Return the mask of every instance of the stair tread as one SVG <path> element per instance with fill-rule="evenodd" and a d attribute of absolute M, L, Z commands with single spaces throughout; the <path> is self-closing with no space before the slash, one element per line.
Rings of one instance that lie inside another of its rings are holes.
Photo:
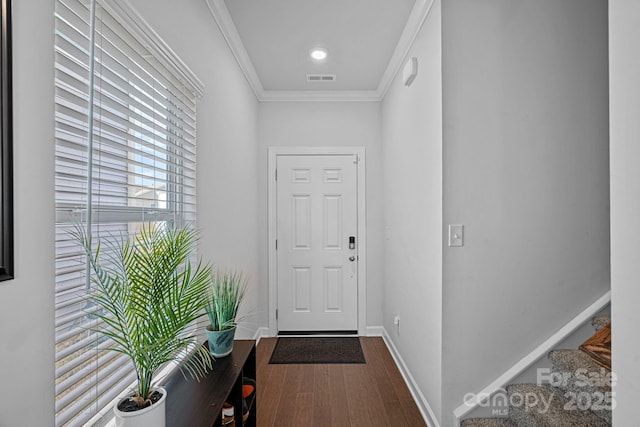
<path fill-rule="evenodd" d="M 580 350 L 552 350 L 548 356 L 553 365 L 553 371 L 560 374 L 554 376 L 550 385 L 561 388 L 564 393 L 579 399 L 585 399 L 594 403 L 593 412 L 607 422 L 611 422 L 612 418 L 610 406 L 607 402 L 612 400 L 611 371 L 599 365 L 587 354 Z"/>
<path fill-rule="evenodd" d="M 564 371 L 574 372 L 579 369 L 585 369 L 589 372 L 610 372 L 610 371 L 598 364 L 587 354 L 581 350 L 567 349 L 560 349 L 556 350 L 551 350 L 548 354 L 548 358 L 556 369 Z"/>
<path fill-rule="evenodd" d="M 461 427 L 517 427 L 507 418 L 472 418 L 461 421 Z"/>
<path fill-rule="evenodd" d="M 553 371 L 561 374 L 554 377 L 551 385 L 566 390 L 578 392 L 582 391 L 607 393 L 612 391 L 611 382 L 612 376 L 611 371 L 599 365 L 587 354 L 580 350 L 553 350 L 548 353 L 548 358 L 551 362 L 553 366 Z"/>
<path fill-rule="evenodd" d="M 507 387 L 510 399 L 510 405 L 509 412 L 511 420 L 519 427 L 573 427 L 606 427 L 611 425 L 600 418 L 590 411 L 581 411 L 574 405 L 570 407 L 569 400 L 549 386 L 540 386 L 533 384 L 512 384 Z M 573 409 L 564 409 L 568 407 Z"/>

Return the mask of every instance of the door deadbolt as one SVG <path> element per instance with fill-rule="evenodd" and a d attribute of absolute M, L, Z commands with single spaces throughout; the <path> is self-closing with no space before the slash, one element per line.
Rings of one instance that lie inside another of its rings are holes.
<path fill-rule="evenodd" d="M 349 249 L 351 250 L 355 249 L 355 236 L 349 236 Z"/>

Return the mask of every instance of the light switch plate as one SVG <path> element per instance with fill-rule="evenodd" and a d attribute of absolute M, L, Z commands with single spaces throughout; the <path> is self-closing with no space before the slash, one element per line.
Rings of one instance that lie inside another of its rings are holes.
<path fill-rule="evenodd" d="M 460 247 L 464 246 L 464 226 L 461 224 L 450 224 L 449 227 L 449 234 L 448 232 L 449 238 L 449 247 Z"/>

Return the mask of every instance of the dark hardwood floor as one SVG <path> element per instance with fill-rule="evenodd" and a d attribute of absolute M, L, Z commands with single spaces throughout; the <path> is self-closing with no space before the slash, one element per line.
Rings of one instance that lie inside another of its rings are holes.
<path fill-rule="evenodd" d="M 274 426 L 306 426 L 324 427 L 339 426 L 422 426 L 426 425 L 382 338 L 378 337 L 360 337 L 367 364 L 316 364 L 268 365 L 277 338 L 262 338 L 257 347 L 257 425 L 261 427 Z"/>

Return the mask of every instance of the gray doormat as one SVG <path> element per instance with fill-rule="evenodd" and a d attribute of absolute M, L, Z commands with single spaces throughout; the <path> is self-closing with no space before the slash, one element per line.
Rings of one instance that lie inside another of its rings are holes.
<path fill-rule="evenodd" d="M 366 363 L 360 342 L 359 337 L 279 337 L 270 359 L 269 364 L 343 364 Z"/>

